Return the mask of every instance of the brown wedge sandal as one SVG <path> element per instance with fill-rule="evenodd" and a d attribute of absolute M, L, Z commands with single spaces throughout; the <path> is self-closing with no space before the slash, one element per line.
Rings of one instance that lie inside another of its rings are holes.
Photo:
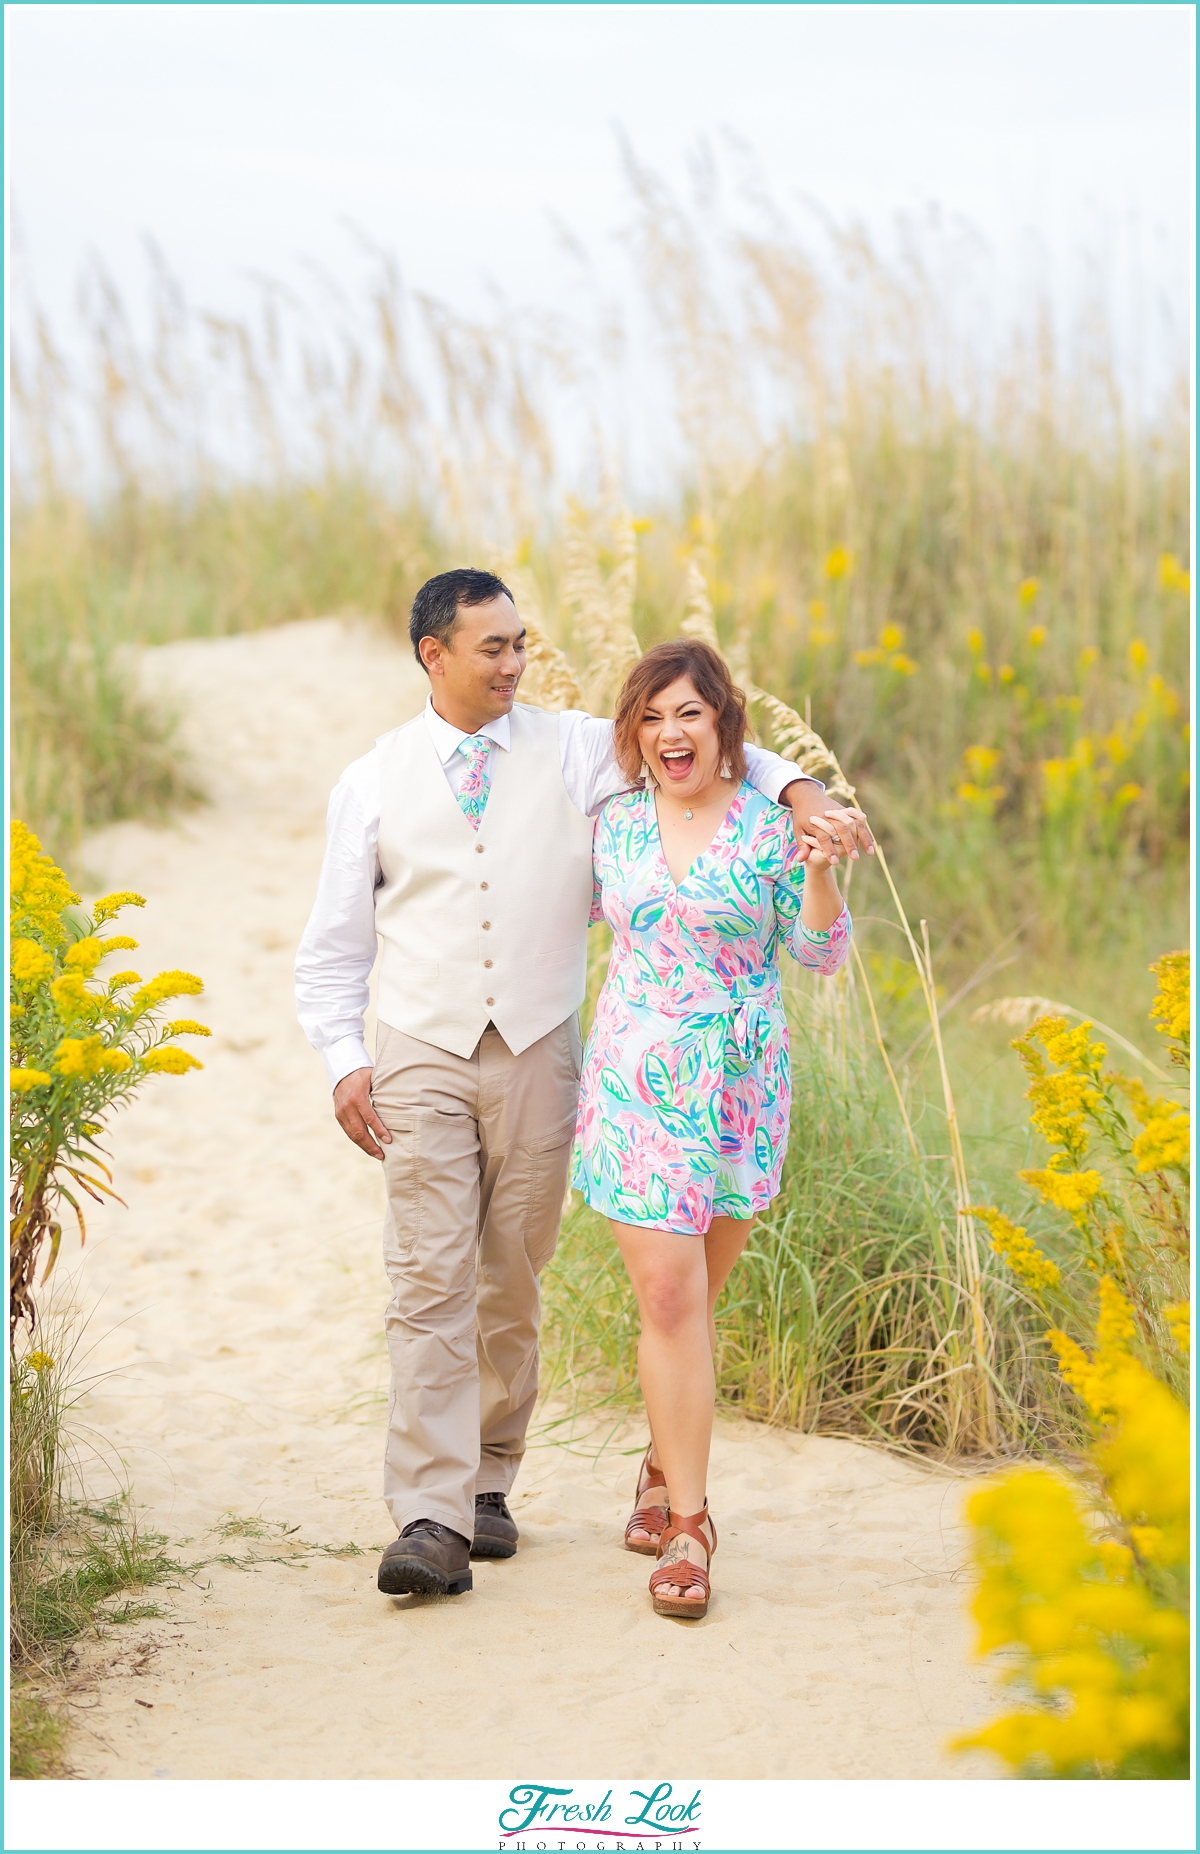
<path fill-rule="evenodd" d="M 688 1558 L 681 1558 L 669 1564 L 659 1564 L 651 1576 L 649 1587 L 656 1615 L 702 1619 L 706 1614 L 711 1592 L 708 1570 L 697 1565 Z M 692 1516 L 682 1516 L 670 1511 L 668 1525 L 659 1537 L 658 1554 L 660 1560 L 666 1546 L 677 1536 L 686 1535 L 704 1547 L 710 1565 L 717 1546 L 717 1533 L 706 1503 L 703 1509 Z M 659 1594 L 662 1589 L 673 1586 L 685 1590 L 697 1590 L 698 1596 L 667 1597 Z M 711 1545 L 701 1528 L 706 1521 L 712 1534 Z"/>
<path fill-rule="evenodd" d="M 643 1555 L 656 1556 L 660 1536 L 667 1519 L 667 1507 L 663 1503 L 655 1502 L 642 1503 L 642 1498 L 648 1490 L 666 1487 L 665 1477 L 660 1469 L 650 1463 L 651 1444 L 647 1449 L 640 1468 L 635 1493 L 635 1508 L 625 1528 L 624 1543 L 627 1550 Z M 644 1540 L 633 1540 L 630 1535 L 636 1529 L 650 1535 Z"/>

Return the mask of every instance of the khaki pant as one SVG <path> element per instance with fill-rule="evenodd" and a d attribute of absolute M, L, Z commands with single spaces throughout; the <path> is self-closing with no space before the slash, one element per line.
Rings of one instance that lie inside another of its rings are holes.
<path fill-rule="evenodd" d="M 537 1391 L 539 1306 L 538 1275 L 553 1254 L 563 1205 L 578 1093 L 582 1043 L 575 1015 L 516 1057 L 491 1025 L 465 1060 L 380 1023 L 372 1088 L 374 1107 L 393 1136 L 384 1158 L 388 1203 L 384 1229 L 384 1262 L 394 1291 L 385 1318 L 392 1377 L 383 1495 L 399 1531 L 418 1517 L 436 1520 L 471 1539 L 476 1493 L 509 1492 L 519 1467 Z"/>

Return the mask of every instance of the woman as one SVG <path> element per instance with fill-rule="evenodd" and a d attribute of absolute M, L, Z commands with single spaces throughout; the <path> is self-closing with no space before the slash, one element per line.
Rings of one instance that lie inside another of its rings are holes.
<path fill-rule="evenodd" d="M 831 975 L 845 960 L 852 926 L 830 866 L 839 845 L 805 835 L 808 862 L 800 862 L 790 815 L 744 781 L 745 700 L 715 649 L 687 638 L 652 648 L 631 670 L 618 701 L 614 730 L 618 758 L 636 788 L 611 799 L 598 818 L 595 846 L 596 912 L 613 927 L 613 952 L 584 1058 L 573 1181 L 591 1206 L 609 1217 L 641 1311 L 638 1369 L 653 1438 L 638 1478 L 637 1506 L 626 1530 L 626 1545 L 659 1559 L 649 1584 L 658 1614 L 697 1617 L 706 1614 L 716 1533 L 707 1509 L 706 1478 L 714 1405 L 714 1305 L 758 1214 L 778 1191 L 791 1107 L 788 1044 L 777 959 L 780 940 L 803 965 Z"/>

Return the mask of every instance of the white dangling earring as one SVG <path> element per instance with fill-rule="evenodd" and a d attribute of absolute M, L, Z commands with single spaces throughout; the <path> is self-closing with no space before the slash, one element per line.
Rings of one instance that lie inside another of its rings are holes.
<path fill-rule="evenodd" d="M 721 763 L 720 772 L 720 778 L 728 780 L 732 778 L 732 773 L 730 764 L 727 758 L 723 758 Z"/>
<path fill-rule="evenodd" d="M 654 789 L 654 781 L 648 765 L 643 759 L 641 770 L 641 777 L 643 788 L 648 791 Z"/>

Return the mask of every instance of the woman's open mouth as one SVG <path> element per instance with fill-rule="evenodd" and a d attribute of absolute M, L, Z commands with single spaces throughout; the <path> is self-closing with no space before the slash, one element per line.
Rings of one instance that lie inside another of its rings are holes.
<path fill-rule="evenodd" d="M 695 766 L 695 752 L 691 749 L 660 751 L 660 757 L 665 777 L 674 782 L 681 782 L 687 779 Z"/>

